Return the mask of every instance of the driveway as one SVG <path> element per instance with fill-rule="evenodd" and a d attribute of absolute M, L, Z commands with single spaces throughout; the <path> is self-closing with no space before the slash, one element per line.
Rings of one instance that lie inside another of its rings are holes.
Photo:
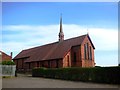
<path fill-rule="evenodd" d="M 120 87 L 120 86 L 116 85 L 104 84 L 93 83 L 79 82 L 69 81 L 61 80 L 51 79 L 45 78 L 41 78 L 31 77 L 31 75 L 25 75 L 21 74 L 19 75 L 18 76 L 18 77 L 7 78 L 3 78 L 2 86 L 4 86 L 1 88 L 116 88 Z"/>

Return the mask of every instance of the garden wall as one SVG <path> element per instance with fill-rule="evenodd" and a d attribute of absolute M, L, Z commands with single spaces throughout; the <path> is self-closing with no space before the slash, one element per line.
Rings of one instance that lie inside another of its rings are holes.
<path fill-rule="evenodd" d="M 15 76 L 16 66 L 17 65 L 0 65 L 0 75 L 5 76 Z"/>

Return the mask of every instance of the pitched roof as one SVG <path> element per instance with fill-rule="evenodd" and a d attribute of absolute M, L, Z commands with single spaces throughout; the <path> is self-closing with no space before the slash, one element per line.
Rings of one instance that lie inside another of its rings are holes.
<path fill-rule="evenodd" d="M 68 52 L 71 48 L 73 46 L 80 45 L 86 36 L 89 36 L 87 35 L 83 35 L 81 36 L 65 40 L 61 42 L 56 42 L 48 44 L 41 46 L 36 47 L 29 49 L 24 50 L 19 53 L 14 59 L 14 60 L 17 59 L 30 57 L 26 60 L 25 61 L 25 62 L 40 61 L 45 60 L 49 60 L 54 59 L 63 58 L 66 52 Z M 94 46 L 93 47 L 94 49 Z"/>
<path fill-rule="evenodd" d="M 11 57 L 11 56 L 7 54 L 2 51 L 0 51 L 0 55 L 4 55 L 3 54 L 9 57 Z"/>

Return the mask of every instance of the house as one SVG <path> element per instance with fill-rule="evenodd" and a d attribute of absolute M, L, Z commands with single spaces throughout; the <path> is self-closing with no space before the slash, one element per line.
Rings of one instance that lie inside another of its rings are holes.
<path fill-rule="evenodd" d="M 17 70 L 27 69 L 31 69 L 35 67 L 39 67 L 56 68 L 73 67 L 94 67 L 95 65 L 94 54 L 94 50 L 95 48 L 91 40 L 89 35 L 87 34 L 80 36 L 72 38 L 65 40 L 64 39 L 64 35 L 62 27 L 62 16 L 60 20 L 60 25 L 59 40 L 60 41 L 44 45 L 32 48 L 24 50 L 23 50 L 16 56 L 13 59 L 16 64 L 17 68 Z"/>
<path fill-rule="evenodd" d="M 0 59 L 1 61 L 0 62 L 5 61 L 11 61 L 12 59 L 12 51 L 10 55 L 8 55 L 5 53 L 1 51 L 0 52 Z"/>

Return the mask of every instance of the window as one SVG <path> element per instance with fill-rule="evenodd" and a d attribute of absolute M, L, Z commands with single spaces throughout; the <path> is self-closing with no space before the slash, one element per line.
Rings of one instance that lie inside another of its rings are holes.
<path fill-rule="evenodd" d="M 69 66 L 69 54 L 67 57 L 67 63 L 68 65 L 66 66 Z"/>
<path fill-rule="evenodd" d="M 89 59 L 89 45 L 88 42 L 86 48 L 87 48 L 86 52 L 87 50 L 88 61 Z"/>
<path fill-rule="evenodd" d="M 84 44 L 84 59 L 87 59 L 86 54 L 86 44 Z"/>
<path fill-rule="evenodd" d="M 90 60 L 92 60 L 92 50 L 90 45 Z"/>
<path fill-rule="evenodd" d="M 76 62 L 76 52 L 74 52 L 74 62 Z"/>
<path fill-rule="evenodd" d="M 88 44 L 84 44 L 84 59 L 88 59 L 89 60 L 90 59 L 90 55 L 89 44 L 87 43 Z"/>

